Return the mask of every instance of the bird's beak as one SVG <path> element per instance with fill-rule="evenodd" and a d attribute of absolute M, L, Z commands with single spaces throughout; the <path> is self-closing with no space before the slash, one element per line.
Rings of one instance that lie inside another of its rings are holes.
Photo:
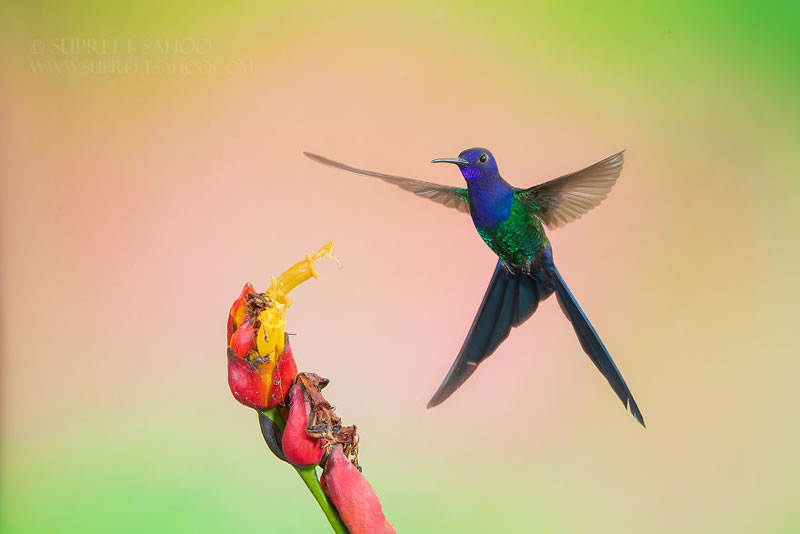
<path fill-rule="evenodd" d="M 450 163 L 458 165 L 460 167 L 465 166 L 470 164 L 469 161 L 462 158 L 438 158 L 431 161 L 433 163 Z"/>

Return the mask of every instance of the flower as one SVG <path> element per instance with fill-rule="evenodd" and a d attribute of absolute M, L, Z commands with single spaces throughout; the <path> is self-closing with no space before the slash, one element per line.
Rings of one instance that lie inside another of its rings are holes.
<path fill-rule="evenodd" d="M 384 516 L 380 502 L 375 492 L 358 469 L 345 456 L 342 445 L 335 445 L 327 461 L 322 476 L 322 485 L 323 489 L 334 505 L 351 534 L 382 534 L 395 533 L 395 529 Z"/>
<path fill-rule="evenodd" d="M 265 293 L 257 293 L 251 284 L 246 284 L 230 309 L 227 328 L 228 354 L 228 379 L 230 390 L 237 401 L 249 407 L 259 410 L 275 407 L 283 402 L 297 374 L 297 369 L 285 330 L 285 316 L 287 308 L 291 305 L 291 300 L 287 295 L 296 286 L 312 277 L 318 278 L 313 262 L 323 257 L 332 257 L 333 245 L 331 241 L 313 256 L 308 255 L 277 278 L 273 278 L 270 286 Z"/>
<path fill-rule="evenodd" d="M 259 294 L 250 283 L 246 284 L 230 308 L 227 326 L 228 381 L 231 392 L 237 401 L 258 411 L 260 427 L 266 444 L 276 457 L 293 465 L 319 505 L 335 532 L 339 534 L 394 533 L 394 529 L 384 516 L 378 497 L 361 474 L 358 464 L 358 438 L 356 425 L 343 426 L 331 403 L 320 392 L 330 381 L 313 373 L 298 373 L 285 328 L 285 312 L 291 304 L 288 294 L 293 288 L 312 277 L 318 277 L 313 261 L 325 257 L 332 257 L 332 241 L 313 256 L 308 255 L 277 278 L 273 277 L 269 289 Z M 322 486 L 318 477 L 317 465 L 323 465 Z"/>
<path fill-rule="evenodd" d="M 320 438 L 310 436 L 307 431 L 311 409 L 311 404 L 304 387 L 299 383 L 290 388 L 290 408 L 282 438 L 282 447 L 286 460 L 297 467 L 308 467 L 319 463 L 325 450 L 324 441 Z"/>

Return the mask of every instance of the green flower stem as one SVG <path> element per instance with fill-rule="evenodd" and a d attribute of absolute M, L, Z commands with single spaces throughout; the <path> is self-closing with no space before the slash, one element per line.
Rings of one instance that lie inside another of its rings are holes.
<path fill-rule="evenodd" d="M 302 468 L 295 468 L 301 478 L 322 510 L 330 524 L 333 530 L 337 534 L 349 534 L 349 532 L 335 508 L 322 489 L 316 470 L 316 466 L 311 466 Z M 270 418 L 278 427 L 282 433 L 285 427 L 285 423 L 279 411 L 275 408 L 268 408 L 260 412 Z"/>
<path fill-rule="evenodd" d="M 348 534 L 349 532 L 335 508 L 322 489 L 316 471 L 316 465 L 304 468 L 295 468 L 312 494 L 328 520 L 335 533 L 340 534 Z"/>

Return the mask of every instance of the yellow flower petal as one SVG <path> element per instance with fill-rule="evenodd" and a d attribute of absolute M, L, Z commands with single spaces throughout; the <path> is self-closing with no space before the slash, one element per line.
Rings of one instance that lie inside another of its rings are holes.
<path fill-rule="evenodd" d="M 318 274 L 314 265 L 315 261 L 326 256 L 340 262 L 333 255 L 333 242 L 329 242 L 312 256 L 308 255 L 277 278 L 272 277 L 272 282 L 265 294 L 272 301 L 272 306 L 260 312 L 259 317 L 261 325 L 258 330 L 256 337 L 256 346 L 259 357 L 268 357 L 274 362 L 283 351 L 285 339 L 285 311 L 291 304 L 291 300 L 287 295 L 291 290 L 312 277 L 317 278 Z"/>

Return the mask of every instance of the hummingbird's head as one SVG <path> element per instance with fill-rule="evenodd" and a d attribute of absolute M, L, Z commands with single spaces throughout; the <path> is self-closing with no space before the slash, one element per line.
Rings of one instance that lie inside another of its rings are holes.
<path fill-rule="evenodd" d="M 461 152 L 457 158 L 440 158 L 432 160 L 433 163 L 441 162 L 452 163 L 459 167 L 465 180 L 469 182 L 497 174 L 498 172 L 496 161 L 491 152 L 484 148 L 478 147 L 474 147 Z"/>

